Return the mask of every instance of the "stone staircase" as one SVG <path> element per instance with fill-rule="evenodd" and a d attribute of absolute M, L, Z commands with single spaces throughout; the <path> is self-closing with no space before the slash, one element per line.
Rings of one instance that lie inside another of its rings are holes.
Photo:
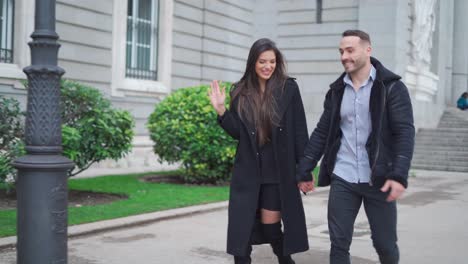
<path fill-rule="evenodd" d="M 449 171 L 468 172 L 468 111 L 464 111 L 454 108 L 448 108 L 444 113 L 437 128 L 431 129 L 420 129 L 416 135 L 415 150 L 412 163 L 412 169 L 436 170 L 441 171 Z"/>

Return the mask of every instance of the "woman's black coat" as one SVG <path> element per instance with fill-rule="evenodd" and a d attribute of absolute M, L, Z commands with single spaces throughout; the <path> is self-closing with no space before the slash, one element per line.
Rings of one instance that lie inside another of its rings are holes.
<path fill-rule="evenodd" d="M 272 131 L 272 142 L 276 161 L 275 165 L 280 177 L 281 211 L 284 228 L 284 241 L 283 245 L 285 254 L 290 254 L 308 250 L 308 242 L 304 211 L 301 198 L 295 177 L 296 164 L 303 155 L 304 148 L 308 140 L 308 133 L 303 105 L 298 86 L 293 78 L 288 78 L 283 91 L 279 91 L 274 95 L 276 100 L 281 120 L 278 127 L 274 127 Z M 228 220 L 227 252 L 233 255 L 242 256 L 248 254 L 248 243 L 256 244 L 263 243 L 258 228 L 258 220 L 256 216 L 261 178 L 259 172 L 259 153 L 256 142 L 256 129 L 240 119 L 236 109 L 236 99 L 231 106 L 219 120 L 220 125 L 229 135 L 238 140 L 238 145 L 233 168 L 233 172 L 230 189 Z"/>

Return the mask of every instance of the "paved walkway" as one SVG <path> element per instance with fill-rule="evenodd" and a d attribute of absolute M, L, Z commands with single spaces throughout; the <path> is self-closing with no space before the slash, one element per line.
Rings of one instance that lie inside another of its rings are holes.
<path fill-rule="evenodd" d="M 223 203 L 215 205 L 211 205 L 211 211 L 205 213 L 187 214 L 183 216 L 130 227 L 73 238 L 69 239 L 69 263 L 77 264 L 172 263 L 215 264 L 233 263 L 231 256 L 225 254 L 227 213 Z M 399 203 L 399 242 L 402 264 L 428 264 L 435 263 L 462 264 L 468 263 L 468 226 L 468 174 L 424 171 L 416 171 L 410 181 L 410 187 L 405 196 Z M 311 251 L 294 255 L 297 264 L 328 263 L 329 243 L 326 220 L 326 208 L 328 189 L 324 188 L 313 194 L 304 197 Z M 351 250 L 354 264 L 378 263 L 370 238 L 369 228 L 363 211 L 361 211 L 356 222 L 355 234 Z M 276 263 L 268 246 L 255 246 L 253 253 L 253 264 Z M 11 250 L 0 251 L 0 263 L 11 264 L 15 263 L 15 252 Z M 111 225 L 112 221 L 101 226 Z"/>

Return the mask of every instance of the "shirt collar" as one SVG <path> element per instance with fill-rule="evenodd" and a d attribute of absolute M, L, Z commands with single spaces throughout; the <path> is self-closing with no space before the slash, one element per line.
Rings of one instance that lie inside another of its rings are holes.
<path fill-rule="evenodd" d="M 376 74 L 376 70 L 372 64 L 371 63 L 371 68 L 368 79 L 361 85 L 361 87 L 366 86 L 369 82 L 370 81 L 375 81 Z M 343 79 L 344 83 L 352 87 L 353 87 L 353 84 L 348 73 L 346 73 Z"/>

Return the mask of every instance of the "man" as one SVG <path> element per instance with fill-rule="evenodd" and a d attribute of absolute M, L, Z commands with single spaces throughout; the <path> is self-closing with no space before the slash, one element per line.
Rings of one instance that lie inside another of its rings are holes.
<path fill-rule="evenodd" d="M 305 156 L 298 164 L 297 177 L 300 189 L 305 192 L 313 190 L 311 186 L 304 183 L 311 180 L 311 173 L 323 154 L 318 181 L 319 186 L 331 185 L 328 204 L 328 219 L 331 244 L 330 263 L 335 264 L 350 263 L 349 250 L 352 238 L 355 219 L 363 202 L 371 229 L 373 243 L 382 264 L 399 263 L 399 250 L 397 244 L 397 214 L 396 201 L 403 193 L 407 185 L 408 173 L 414 147 L 414 129 L 412 107 L 408 91 L 400 77 L 387 69 L 377 60 L 371 56 L 371 42 L 368 34 L 359 30 L 348 30 L 343 33 L 339 49 L 345 72 L 331 85 L 324 102 L 324 111 L 305 149 Z"/>

